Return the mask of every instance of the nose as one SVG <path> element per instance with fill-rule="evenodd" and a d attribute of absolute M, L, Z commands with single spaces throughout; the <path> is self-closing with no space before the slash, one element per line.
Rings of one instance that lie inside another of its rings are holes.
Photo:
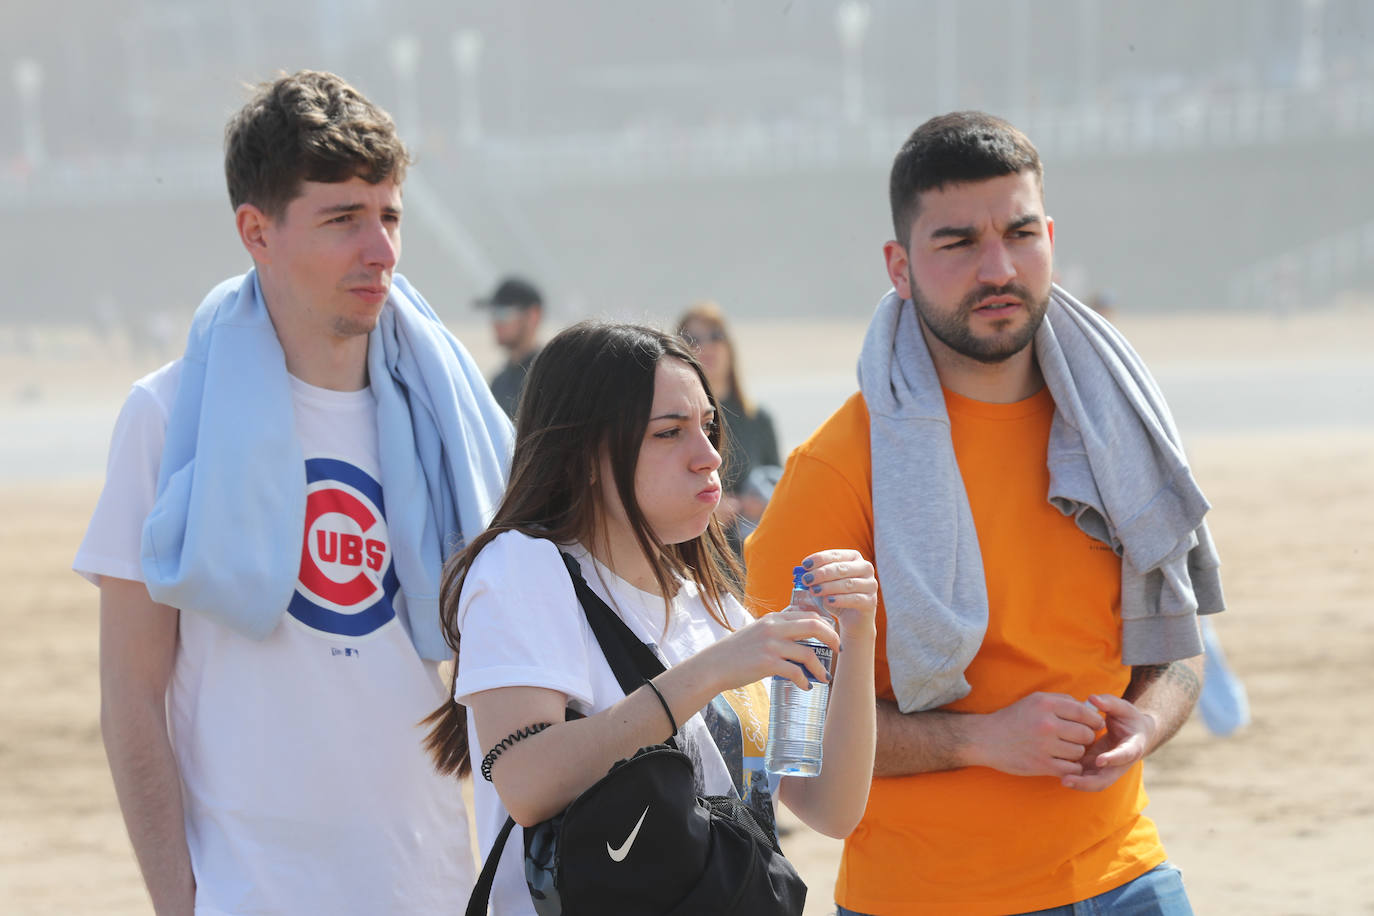
<path fill-rule="evenodd" d="M 697 447 L 693 453 L 693 470 L 707 473 L 717 470 L 723 462 L 720 454 L 710 440 L 707 432 L 704 428 L 698 435 Z"/>
<path fill-rule="evenodd" d="M 1017 272 L 1006 244 L 1000 239 L 984 244 L 978 267 L 978 282 L 999 287 L 1008 283 L 1015 278 Z"/>
<path fill-rule="evenodd" d="M 370 226 L 364 241 L 362 254 L 364 262 L 370 267 L 389 271 L 393 269 L 399 258 L 400 246 L 399 228 L 379 221 Z"/>

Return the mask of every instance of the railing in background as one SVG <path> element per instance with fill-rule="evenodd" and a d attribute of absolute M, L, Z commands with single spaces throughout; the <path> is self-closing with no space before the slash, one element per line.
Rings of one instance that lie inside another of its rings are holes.
<path fill-rule="evenodd" d="M 0 209 L 146 203 L 187 200 L 228 199 L 225 187 L 223 155 L 220 150 L 210 149 L 161 151 L 153 155 L 90 156 L 79 159 L 51 159 L 40 169 L 28 170 L 15 166 L 0 174 Z"/>
<path fill-rule="evenodd" d="M 709 177 L 848 167 L 887 168 L 897 149 L 924 116 L 896 117 L 873 118 L 858 126 L 797 120 L 700 126 L 649 126 L 618 131 L 529 138 L 490 138 L 476 151 L 489 177 L 522 190 L 549 185 L 632 183 L 669 177 Z M 1374 135 L 1374 82 L 1363 81 L 1307 92 L 1295 90 L 1181 93 L 1133 103 L 1027 109 L 1007 116 L 1030 136 L 1047 159 L 1064 160 L 1167 154 L 1195 150 L 1244 148 Z"/>
<path fill-rule="evenodd" d="M 704 125 L 649 125 L 613 131 L 518 137 L 490 135 L 459 157 L 465 167 L 477 165 L 484 180 L 523 194 L 542 187 L 633 183 L 676 177 L 720 177 L 843 168 L 887 168 L 896 150 L 924 115 L 870 118 L 857 125 L 799 119 Z M 1374 81 L 1360 80 L 1309 91 L 1294 90 L 1173 93 L 1131 102 L 1029 109 L 1006 114 L 1034 140 L 1046 158 L 1054 161 L 1167 154 L 1193 150 L 1242 148 L 1374 136 Z M 0 209 L 92 202 L 203 198 L 223 195 L 219 151 L 207 149 L 50 161 L 32 171 L 15 164 L 0 172 Z"/>
<path fill-rule="evenodd" d="M 1365 224 L 1306 243 L 1290 251 L 1250 265 L 1234 277 L 1228 285 L 1230 304 L 1234 307 L 1243 307 L 1281 314 L 1290 314 L 1317 306 L 1344 289 L 1350 280 L 1374 263 L 1374 219 Z"/>

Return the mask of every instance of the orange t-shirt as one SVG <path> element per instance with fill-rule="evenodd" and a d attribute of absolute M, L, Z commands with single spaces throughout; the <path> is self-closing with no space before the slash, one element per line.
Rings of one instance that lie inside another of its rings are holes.
<path fill-rule="evenodd" d="M 845 842 L 835 899 L 846 908 L 879 916 L 926 913 L 989 914 L 1032 911 L 1086 899 L 1124 884 L 1159 864 L 1166 858 L 1153 823 L 1141 814 L 1147 802 L 1139 763 L 1102 793 L 1064 789 L 1054 777 L 1016 777 L 981 767 L 874 780 L 864 820 Z M 990 713 L 1038 690 L 1085 698 L 1091 693 L 1123 694 L 1131 673 L 1121 662 L 1120 561 L 1107 546 L 1087 535 L 1047 501 L 1049 477 L 1045 459 L 1055 404 L 1047 390 L 1014 404 L 987 404 L 946 392 L 953 442 L 983 555 L 990 619 L 982 645 L 965 673 L 973 690 L 945 710 Z M 746 545 L 747 591 L 756 614 L 787 605 L 791 568 L 805 556 L 825 547 L 853 547 L 874 558 L 869 417 L 861 395 L 856 394 L 792 455 L 761 524 Z M 893 699 L 886 653 L 886 616 L 879 599 L 876 684 L 878 696 Z"/>

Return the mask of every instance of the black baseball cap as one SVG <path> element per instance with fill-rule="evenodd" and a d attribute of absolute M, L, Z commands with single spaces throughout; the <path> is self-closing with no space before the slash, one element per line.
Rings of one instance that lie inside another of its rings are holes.
<path fill-rule="evenodd" d="M 479 307 L 514 307 L 527 308 L 535 306 L 542 306 L 542 296 L 534 285 L 520 276 L 506 276 L 489 296 L 475 300 L 475 305 Z"/>

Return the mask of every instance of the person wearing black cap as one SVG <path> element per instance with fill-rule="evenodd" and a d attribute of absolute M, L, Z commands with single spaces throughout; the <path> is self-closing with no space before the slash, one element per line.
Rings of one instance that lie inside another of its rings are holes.
<path fill-rule="evenodd" d="M 510 276 L 502 280 L 491 295 L 477 301 L 477 306 L 489 309 L 496 342 L 507 354 L 508 360 L 504 367 L 489 380 L 491 391 L 506 414 L 513 419 L 527 375 L 540 349 L 537 340 L 538 327 L 542 319 L 543 306 L 541 294 L 532 284 L 520 277 Z"/>

